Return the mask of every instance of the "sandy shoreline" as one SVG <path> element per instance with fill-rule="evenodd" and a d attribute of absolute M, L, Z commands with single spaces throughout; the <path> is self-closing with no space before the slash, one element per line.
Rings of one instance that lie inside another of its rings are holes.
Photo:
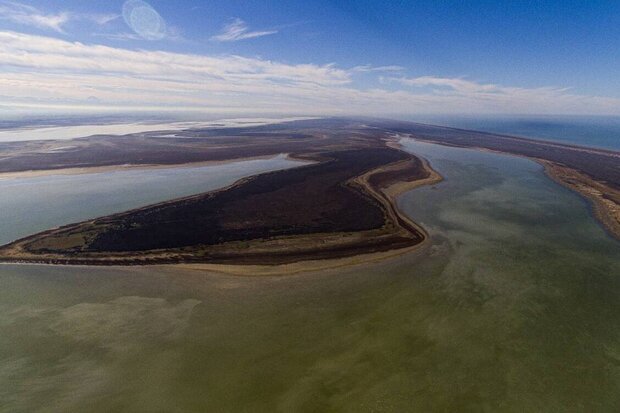
<path fill-rule="evenodd" d="M 536 159 L 545 169 L 545 173 L 552 179 L 559 184 L 577 193 L 588 201 L 592 205 L 595 218 L 600 222 L 610 235 L 620 240 L 620 192 L 592 179 L 576 170 L 550 162 L 544 160 Z"/>
<path fill-rule="evenodd" d="M 265 265 L 239 265 L 217 264 L 185 264 L 159 265 L 153 265 L 153 267 L 177 268 L 183 270 L 219 273 L 228 275 L 252 277 L 259 276 L 282 276 L 291 275 L 309 272 L 332 270 L 348 267 L 379 262 L 393 258 L 416 251 L 420 251 L 428 247 L 428 238 L 416 245 L 409 247 L 381 252 L 361 254 L 349 257 L 300 261 L 287 264 Z"/>
<path fill-rule="evenodd" d="M 245 277 L 279 277 L 314 272 L 334 270 L 381 262 L 406 254 L 416 252 L 422 252 L 431 245 L 425 241 L 410 247 L 381 252 L 362 254 L 348 257 L 328 259 L 306 260 L 287 264 L 265 265 L 239 264 L 241 265 L 223 264 L 193 263 L 165 264 L 148 264 L 136 266 L 131 266 L 119 264 L 99 265 L 60 263 L 56 264 L 43 261 L 0 261 L 0 266 L 47 266 L 92 269 L 93 267 L 126 269 L 131 268 L 156 268 L 194 272 L 209 273 Z"/>
<path fill-rule="evenodd" d="M 491 153 L 513 156 L 534 161 L 542 166 L 546 175 L 555 182 L 575 192 L 592 205 L 593 215 L 610 236 L 620 241 L 620 191 L 593 179 L 575 169 L 552 162 L 545 159 L 517 154 L 506 151 L 494 150 L 482 147 L 467 147 L 442 143 L 417 137 L 401 136 L 401 138 L 413 139 L 422 142 L 450 147 L 474 150 Z M 603 150 L 592 150 L 599 152 L 610 152 Z M 620 155 L 613 153 L 615 157 Z"/>
<path fill-rule="evenodd" d="M 368 179 L 375 174 L 397 169 L 406 165 L 407 161 L 399 162 L 395 164 L 390 164 L 376 170 L 370 171 L 354 180 L 363 186 L 369 192 L 379 199 L 384 198 L 386 209 L 393 214 L 393 219 L 401 218 L 425 236 L 425 242 L 428 238 L 428 234 L 425 229 L 408 217 L 398 206 L 397 197 L 404 193 L 419 187 L 429 185 L 433 185 L 442 181 L 443 177 L 436 171 L 435 171 L 425 159 L 421 159 L 424 170 L 430 175 L 426 178 L 409 181 L 401 181 L 395 182 L 385 188 L 382 188 L 378 191 L 369 184 Z"/>

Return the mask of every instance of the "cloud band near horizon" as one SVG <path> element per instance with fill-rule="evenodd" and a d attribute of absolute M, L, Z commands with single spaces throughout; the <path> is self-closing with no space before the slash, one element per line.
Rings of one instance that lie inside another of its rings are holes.
<path fill-rule="evenodd" d="M 232 55 L 215 56 L 129 49 L 67 41 L 51 37 L 0 30 L 0 105 L 31 107 L 87 106 L 104 109 L 110 107 L 211 110 L 226 109 L 239 112 L 304 113 L 315 115 L 345 114 L 376 115 L 429 113 L 524 114 L 601 114 L 620 115 L 620 99 L 573 94 L 567 87 L 546 87 L 529 88 L 481 83 L 465 79 L 436 76 L 407 77 L 400 73 L 402 68 L 387 64 L 382 67 L 358 66 L 347 69 L 332 64 L 320 65 L 310 63 L 290 64 Z M 359 80 L 359 76 L 371 76 L 379 72 L 392 72 L 390 77 L 379 76 L 377 86 L 369 87 Z"/>

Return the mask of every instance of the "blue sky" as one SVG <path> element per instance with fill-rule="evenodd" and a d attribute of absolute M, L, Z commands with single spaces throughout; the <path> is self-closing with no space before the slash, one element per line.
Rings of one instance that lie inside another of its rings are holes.
<path fill-rule="evenodd" d="M 620 114 L 620 1 L 518 1 L 510 2 L 474 1 L 283 1 L 126 1 L 26 1 L 0 0 L 0 106 L 7 107 L 108 110 L 114 108 L 305 114 L 363 114 L 402 115 L 423 113 L 522 114 Z"/>

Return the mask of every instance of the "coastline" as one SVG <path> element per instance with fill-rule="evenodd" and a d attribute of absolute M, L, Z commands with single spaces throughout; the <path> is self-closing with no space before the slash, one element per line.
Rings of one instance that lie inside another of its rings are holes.
<path fill-rule="evenodd" d="M 150 267 L 172 268 L 193 271 L 204 271 L 228 275 L 248 277 L 275 276 L 285 276 L 318 271 L 335 270 L 348 267 L 353 267 L 364 264 L 376 263 L 398 257 L 402 255 L 420 251 L 428 247 L 428 237 L 421 243 L 408 247 L 380 252 L 359 254 L 347 257 L 298 261 L 286 264 L 261 265 L 243 264 L 236 265 L 232 264 L 217 264 L 201 263 L 191 264 L 183 263 L 167 265 L 146 265 Z"/>
<path fill-rule="evenodd" d="M 620 241 L 620 191 L 591 178 L 574 168 L 568 167 L 545 159 L 499 150 L 490 149 L 485 147 L 453 145 L 423 138 L 408 136 L 401 136 L 401 138 L 413 139 L 422 142 L 450 147 L 469 149 L 485 152 L 519 157 L 533 161 L 542 166 L 545 174 L 556 183 L 576 193 L 592 206 L 592 214 L 595 219 L 611 237 Z M 605 150 L 595 150 L 595 152 L 611 153 L 615 157 L 620 157 L 617 153 Z"/>
<path fill-rule="evenodd" d="M 439 173 L 433 169 L 427 161 L 422 159 L 422 165 L 428 177 L 407 181 L 397 181 L 379 189 L 374 189 L 367 179 L 376 174 L 398 170 L 406 166 L 407 161 L 401 161 L 381 166 L 353 179 L 351 185 L 359 185 L 374 198 L 384 205 L 386 213 L 390 215 L 390 221 L 385 224 L 389 226 L 396 224 L 398 233 L 404 235 L 411 230 L 415 230 L 422 239 L 411 246 L 390 248 L 382 251 L 366 251 L 358 252 L 353 249 L 351 255 L 328 257 L 319 256 L 315 259 L 304 258 L 282 263 L 254 264 L 250 263 L 238 264 L 195 262 L 150 262 L 142 257 L 133 257 L 134 261 L 130 265 L 127 261 L 130 257 L 95 258 L 88 261 L 44 254 L 40 256 L 30 253 L 25 254 L 21 245 L 31 240 L 33 236 L 13 242 L 2 262 L 10 264 L 71 265 L 80 266 L 84 265 L 113 266 L 169 266 L 238 275 L 280 275 L 328 269 L 380 261 L 417 250 L 427 245 L 428 235 L 424 229 L 400 211 L 397 204 L 397 197 L 403 193 L 424 185 L 431 185 L 439 182 L 443 179 Z M 346 234 L 313 234 L 296 236 L 281 240 L 275 240 L 271 242 L 289 244 L 293 238 L 306 242 L 313 239 L 322 242 L 324 238 L 336 239 L 336 243 L 358 239 L 363 240 L 365 236 L 374 234 L 379 237 L 386 237 L 385 228 L 359 234 L 351 233 L 347 239 Z M 250 176 L 217 191 L 226 190 L 248 181 Z M 52 232 L 58 229 L 52 229 L 38 235 Z M 187 198 L 199 196 L 195 195 Z"/>
<path fill-rule="evenodd" d="M 387 258 L 414 250 L 426 244 L 428 232 L 400 210 L 397 199 L 400 194 L 423 185 L 431 185 L 444 179 L 424 159 L 403 149 L 402 138 L 409 138 L 433 144 L 526 158 L 540 164 L 551 179 L 575 192 L 592 204 L 592 214 L 614 238 L 620 239 L 620 193 L 618 189 L 616 163 L 620 153 L 535 141 L 528 147 L 527 139 L 485 134 L 478 139 L 466 135 L 444 135 L 443 128 L 426 133 L 381 131 L 368 133 L 364 127 L 362 132 L 343 139 L 338 135 L 330 141 L 321 133 L 314 131 L 301 137 L 313 136 L 319 141 L 303 141 L 303 149 L 264 155 L 265 150 L 253 150 L 248 153 L 231 152 L 226 155 L 236 158 L 202 161 L 171 163 L 132 164 L 0 173 L 0 178 L 101 172 L 114 170 L 194 167 L 284 156 L 306 162 L 306 167 L 293 168 L 296 172 L 259 174 L 239 180 L 227 187 L 47 230 L 18 240 L 0 248 L 3 262 L 24 262 L 74 265 L 125 266 L 180 265 L 228 273 L 253 274 L 279 274 L 350 265 Z M 377 153 L 388 148 L 401 154 Z M 332 196 L 334 192 L 345 195 L 340 198 Z M 216 211 L 235 211 L 228 215 Z"/>
<path fill-rule="evenodd" d="M 574 169 L 541 159 L 533 159 L 543 165 L 546 175 L 557 183 L 569 189 L 578 194 L 592 205 L 593 215 L 610 235 L 620 241 L 620 192 L 590 178 Z"/>
<path fill-rule="evenodd" d="M 424 235 L 424 241 L 428 238 L 428 234 L 425 229 L 404 213 L 398 206 L 397 198 L 402 194 L 409 191 L 422 186 L 437 184 L 444 179 L 438 172 L 433 169 L 428 161 L 416 155 L 422 162 L 422 165 L 428 176 L 424 178 L 407 181 L 397 181 L 384 188 L 376 189 L 368 182 L 369 178 L 376 174 L 398 170 L 406 168 L 407 161 L 403 161 L 392 164 L 385 165 L 377 170 L 370 171 L 354 179 L 354 181 L 361 185 L 378 199 L 385 199 L 386 210 L 391 214 L 393 219 L 400 219 Z"/>

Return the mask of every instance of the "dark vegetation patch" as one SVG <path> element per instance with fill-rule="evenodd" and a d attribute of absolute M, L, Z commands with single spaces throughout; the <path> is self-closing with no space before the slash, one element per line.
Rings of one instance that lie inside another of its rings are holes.
<path fill-rule="evenodd" d="M 140 209 L 95 221 L 96 225 L 106 230 L 98 235 L 83 249 L 91 252 L 141 251 L 216 244 L 233 241 L 328 232 L 353 232 L 381 228 L 385 223 L 385 213 L 379 201 L 345 184 L 348 180 L 380 166 L 408 158 L 407 154 L 397 150 L 387 148 L 377 149 L 344 150 L 320 155 L 327 160 L 322 163 L 260 175 L 228 190 Z"/>

